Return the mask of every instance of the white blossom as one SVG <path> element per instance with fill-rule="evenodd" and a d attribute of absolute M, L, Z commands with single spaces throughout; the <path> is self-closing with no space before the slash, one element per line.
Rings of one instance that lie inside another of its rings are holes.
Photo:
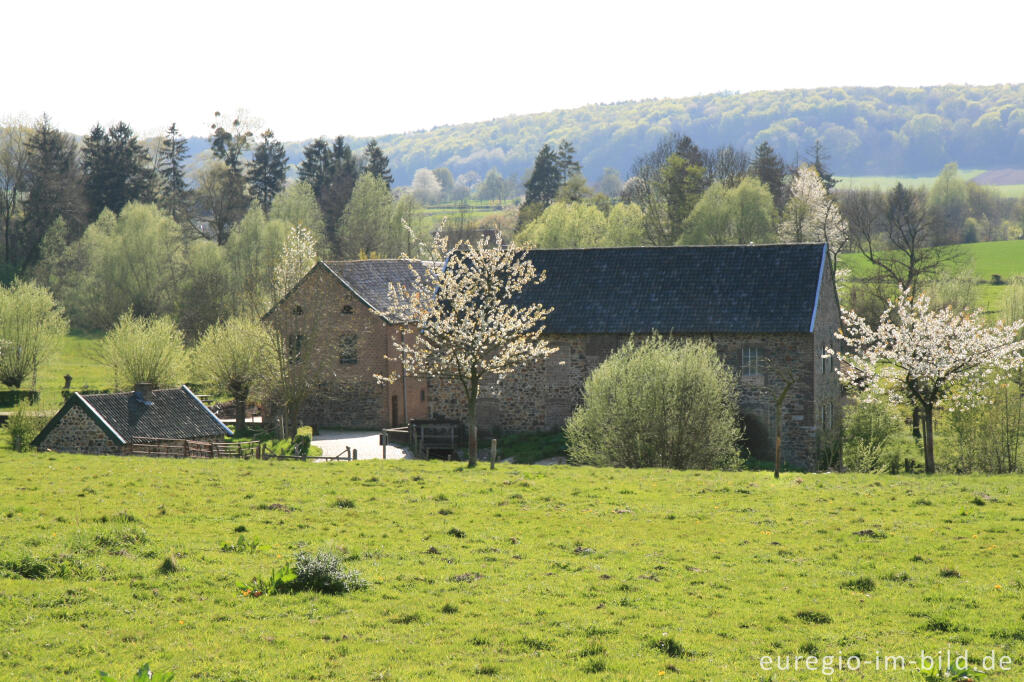
<path fill-rule="evenodd" d="M 797 172 L 790 189 L 791 197 L 783 212 L 783 218 L 779 225 L 778 231 L 780 240 L 786 242 L 804 242 L 809 241 L 826 242 L 829 253 L 829 264 L 834 274 L 837 255 L 845 248 L 849 240 L 849 229 L 848 224 L 841 214 L 838 205 L 828 193 L 815 168 L 810 165 L 803 165 Z"/>
<path fill-rule="evenodd" d="M 888 304 L 875 329 L 853 311 L 843 310 L 843 328 L 835 334 L 839 348 L 828 348 L 825 353 L 838 359 L 841 380 L 864 391 L 866 400 L 880 399 L 912 405 L 920 409 L 924 422 L 926 468 L 930 474 L 934 471 L 932 427 L 932 415 L 934 408 L 956 410 L 969 408 L 978 402 L 986 384 L 1021 365 L 1024 341 L 1018 339 L 1018 333 L 1024 326 L 1024 320 L 987 326 L 981 323 L 981 311 L 957 311 L 950 307 L 931 311 L 928 296 L 912 297 L 907 291 Z"/>
<path fill-rule="evenodd" d="M 282 299 L 317 262 L 316 239 L 312 232 L 303 225 L 299 224 L 291 228 L 286 239 L 281 255 L 274 269 L 274 288 L 276 301 Z"/>
<path fill-rule="evenodd" d="M 390 287 L 388 309 L 380 314 L 406 331 L 394 343 L 392 359 L 409 374 L 451 382 L 462 388 L 466 397 L 471 434 L 470 461 L 475 465 L 475 407 L 481 383 L 485 378 L 503 378 L 523 366 L 544 358 L 556 351 L 542 336 L 544 320 L 552 310 L 537 303 L 518 305 L 512 301 L 525 287 L 543 282 L 546 274 L 537 272 L 524 249 L 502 244 L 500 236 L 493 247 L 461 241 L 450 247 L 442 229 L 435 233 L 427 261 L 415 261 L 405 256 L 413 272 L 413 283 L 409 288 L 395 284 Z M 380 381 L 394 381 L 398 376 L 377 376 Z"/>

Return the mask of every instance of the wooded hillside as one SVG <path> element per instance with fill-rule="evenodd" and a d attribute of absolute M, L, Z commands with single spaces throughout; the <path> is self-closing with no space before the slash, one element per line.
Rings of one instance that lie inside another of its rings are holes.
<path fill-rule="evenodd" d="M 437 127 L 430 130 L 377 137 L 389 157 L 397 184 L 409 184 L 416 169 L 447 166 L 455 175 L 475 171 L 482 178 L 490 168 L 519 177 L 528 172 L 539 146 L 566 138 L 574 141 L 585 175 L 594 182 L 605 167 L 616 168 L 625 179 L 634 159 L 651 148 L 669 132 L 685 132 L 701 147 L 714 148 L 728 143 L 749 151 L 765 140 L 789 163 L 820 139 L 831 156 L 830 167 L 840 175 L 936 174 L 946 162 L 955 161 L 963 168 L 991 169 L 1024 166 L 1024 84 L 992 86 L 940 86 L 917 88 L 827 88 L 734 94 L 724 93 L 681 99 L 663 99 L 590 105 L 582 108 L 499 118 L 490 121 Z M 291 162 L 298 163 L 305 141 L 287 145 Z M 357 152 L 366 140 L 349 138 Z M 192 149 L 202 149 L 205 141 L 195 140 Z"/>

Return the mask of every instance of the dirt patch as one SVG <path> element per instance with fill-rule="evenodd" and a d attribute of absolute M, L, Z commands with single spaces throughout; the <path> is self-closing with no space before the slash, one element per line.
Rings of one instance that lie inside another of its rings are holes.
<path fill-rule="evenodd" d="M 1018 169 L 1001 169 L 988 171 L 972 178 L 973 182 L 979 185 L 992 185 L 996 186 L 1005 185 L 1015 185 L 1024 184 L 1024 170 Z"/>

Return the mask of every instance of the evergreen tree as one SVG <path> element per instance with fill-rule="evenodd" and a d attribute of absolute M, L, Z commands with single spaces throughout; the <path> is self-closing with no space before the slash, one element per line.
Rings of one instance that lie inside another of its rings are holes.
<path fill-rule="evenodd" d="M 785 180 L 786 168 L 784 163 L 767 142 L 763 141 L 755 150 L 755 156 L 750 169 L 750 175 L 760 181 L 769 189 L 777 212 L 781 213 L 787 201 Z"/>
<path fill-rule="evenodd" d="M 563 139 L 559 144 L 557 152 L 557 163 L 561 176 L 561 184 L 566 184 L 571 177 L 581 172 L 581 166 L 575 158 L 576 151 L 572 143 L 568 139 Z"/>
<path fill-rule="evenodd" d="M 371 139 L 368 143 L 363 152 L 363 157 L 364 171 L 384 180 L 389 190 L 394 182 L 389 166 L 389 157 L 385 155 L 378 145 L 376 139 Z"/>
<path fill-rule="evenodd" d="M 188 212 L 191 192 L 185 179 L 185 161 L 188 151 L 187 140 L 181 136 L 173 122 L 162 140 L 156 165 L 160 181 L 159 205 L 181 225 L 188 220 Z"/>
<path fill-rule="evenodd" d="M 273 132 L 268 129 L 262 135 L 262 140 L 254 150 L 252 161 L 249 166 L 247 173 L 250 194 L 258 201 L 265 212 L 269 210 L 274 198 L 281 190 L 285 184 L 287 155 L 282 143 L 274 138 Z"/>
<path fill-rule="evenodd" d="M 826 168 L 825 163 L 829 157 L 822 142 L 819 138 L 815 142 L 813 150 L 814 154 L 814 158 L 813 165 L 819 176 L 827 192 L 831 192 L 837 183 L 837 181 L 831 173 Z"/>
<path fill-rule="evenodd" d="M 545 144 L 538 152 L 531 175 L 525 184 L 525 203 L 539 203 L 546 207 L 555 199 L 559 188 L 562 183 L 562 172 L 558 157 L 549 144 Z"/>
<path fill-rule="evenodd" d="M 18 224 L 16 235 L 11 246 L 19 266 L 34 263 L 38 258 L 40 245 L 48 229 L 60 217 L 64 217 L 71 239 L 79 238 L 86 223 L 86 207 L 83 193 L 81 173 L 77 161 L 75 139 L 55 128 L 45 114 L 35 125 L 28 142 L 29 153 L 26 183 L 27 196 L 22 220 Z"/>
<path fill-rule="evenodd" d="M 298 167 L 298 175 L 299 179 L 308 183 L 312 188 L 319 202 L 332 173 L 332 165 L 331 146 L 325 138 L 320 137 L 307 144 L 303 149 L 303 158 Z"/>
<path fill-rule="evenodd" d="M 117 213 L 130 201 L 152 201 L 155 177 L 150 157 L 130 126 L 122 121 L 105 131 L 97 124 L 83 141 L 82 165 L 86 198 L 89 203 L 90 219 L 95 219 L 105 207 Z"/>
<path fill-rule="evenodd" d="M 215 120 L 211 127 L 212 132 L 209 138 L 211 150 L 215 157 L 223 161 L 231 171 L 239 175 L 243 175 L 245 163 L 244 154 L 249 148 L 253 134 L 247 128 L 239 117 L 232 121 L 230 130 L 223 126 L 220 112 L 215 112 Z"/>
<path fill-rule="evenodd" d="M 327 235 L 335 251 L 341 245 L 338 236 L 338 223 L 351 197 L 358 175 L 357 162 L 349 146 L 345 142 L 343 136 L 337 136 L 332 144 L 323 138 L 316 139 L 304 148 L 304 158 L 299 167 L 299 178 L 309 183 L 313 190 L 325 222 Z"/>

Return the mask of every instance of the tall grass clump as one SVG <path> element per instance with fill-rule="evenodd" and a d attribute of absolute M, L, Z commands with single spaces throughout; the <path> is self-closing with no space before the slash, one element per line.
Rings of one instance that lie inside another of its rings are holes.
<path fill-rule="evenodd" d="M 565 429 L 570 462 L 605 466 L 693 468 L 700 469 L 735 469 L 739 463 L 738 387 L 735 375 L 720 359 L 714 347 L 706 341 L 678 341 L 654 335 L 641 342 L 633 339 L 616 351 L 588 377 L 584 385 L 582 403 L 566 423 Z"/>
<path fill-rule="evenodd" d="M 20 452 L 28 449 L 32 441 L 41 431 L 56 410 L 49 410 L 37 404 L 33 405 L 27 398 L 20 401 L 8 417 L 5 427 L 12 449 Z"/>

